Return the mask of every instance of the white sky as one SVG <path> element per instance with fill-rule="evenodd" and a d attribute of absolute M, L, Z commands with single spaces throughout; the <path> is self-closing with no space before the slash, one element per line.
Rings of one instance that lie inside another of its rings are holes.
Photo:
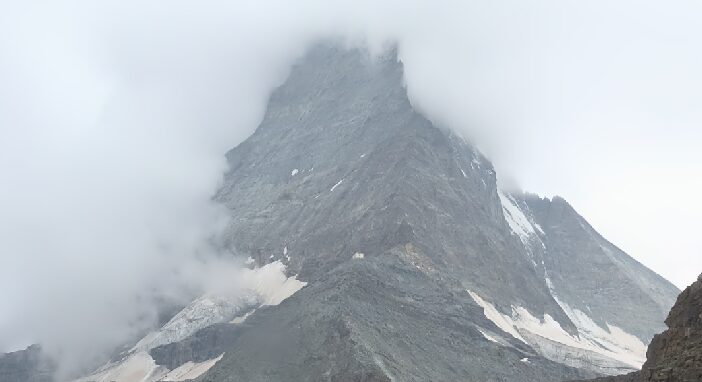
<path fill-rule="evenodd" d="M 695 0 L 647 0 L 337 1 L 320 0 L 282 1 L 45 1 L 4 2 L 0 18 L 0 323 L 0 350 L 38 340 L 71 349 L 98 349 L 94 343 L 65 345 L 68 338 L 94 336 L 107 348 L 134 332 L 134 320 L 149 316 L 150 294 L 173 295 L 182 288 L 198 287 L 196 280 L 182 285 L 163 275 L 165 264 L 185 263 L 192 252 L 208 252 L 207 242 L 221 225 L 222 213 L 209 201 L 224 168 L 223 153 L 247 137 L 261 118 L 269 92 L 284 79 L 288 66 L 319 38 L 340 37 L 378 49 L 388 42 L 398 42 L 411 101 L 437 124 L 449 126 L 473 138 L 494 161 L 502 178 L 514 178 L 525 190 L 564 197 L 608 239 L 682 288 L 702 272 L 702 197 L 702 2 Z"/>

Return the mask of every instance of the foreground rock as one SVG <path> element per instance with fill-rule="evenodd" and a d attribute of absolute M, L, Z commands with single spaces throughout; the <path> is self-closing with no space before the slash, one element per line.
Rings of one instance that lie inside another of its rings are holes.
<path fill-rule="evenodd" d="M 697 382 L 702 381 L 702 274 L 699 279 L 680 294 L 668 317 L 665 322 L 668 327 L 666 331 L 655 336 L 648 349 L 647 355 L 648 359 L 641 370 L 624 376 L 610 377 L 593 380 L 599 382 Z"/>

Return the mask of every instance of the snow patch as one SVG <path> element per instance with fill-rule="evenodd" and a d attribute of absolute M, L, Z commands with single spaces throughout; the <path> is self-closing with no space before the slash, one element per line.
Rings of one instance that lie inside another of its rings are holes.
<path fill-rule="evenodd" d="M 545 282 L 552 296 L 555 298 L 555 295 L 554 286 L 551 280 L 547 274 L 545 277 Z M 542 263 L 543 265 L 543 262 Z"/>
<path fill-rule="evenodd" d="M 532 223 L 532 225 L 540 234 L 544 235 L 545 233 L 542 227 L 537 223 Z"/>
<path fill-rule="evenodd" d="M 535 317 L 525 308 L 512 306 L 510 315 L 500 313 L 493 304 L 486 301 L 472 291 L 468 291 L 475 302 L 483 308 L 485 316 L 493 322 L 498 327 L 523 342 L 528 343 L 520 333 L 528 332 L 573 348 L 588 350 L 639 369 L 645 360 L 646 346 L 636 337 L 615 326 L 607 324 L 606 329 L 599 326 L 586 314 L 580 310 L 574 309 L 556 299 L 557 302 L 575 325 L 578 330 L 578 336 L 573 336 L 566 332 L 554 318 L 545 313 L 542 319 Z M 553 285 L 547 277 L 546 281 L 551 289 Z"/>
<path fill-rule="evenodd" d="M 521 336 L 515 328 L 513 320 L 509 317 L 500 313 L 492 304 L 484 300 L 478 295 L 468 289 L 468 292 L 476 303 L 483 308 L 485 316 L 494 323 L 496 326 L 520 341 L 527 343 Z"/>
<path fill-rule="evenodd" d="M 299 170 L 296 168 L 291 171 L 291 176 L 296 176 L 294 175 L 298 174 Z"/>
<path fill-rule="evenodd" d="M 332 192 L 345 180 L 343 179 L 339 180 L 330 190 L 330 192 Z"/>
<path fill-rule="evenodd" d="M 483 337 L 489 341 L 496 343 L 500 343 L 496 338 L 488 334 L 483 330 L 479 328 L 478 327 L 478 331 L 483 335 Z"/>
<path fill-rule="evenodd" d="M 352 259 L 364 259 L 365 255 L 363 254 L 365 253 L 357 252 L 352 256 Z"/>
<path fill-rule="evenodd" d="M 236 324 L 240 324 L 246 321 L 246 319 L 256 311 L 256 309 L 252 309 L 252 310 L 244 314 L 245 315 L 238 316 L 231 320 L 229 323 Z"/>
<path fill-rule="evenodd" d="M 581 337 L 593 344 L 596 344 L 605 349 L 609 349 L 609 352 L 600 353 L 639 369 L 646 360 L 646 353 L 647 347 L 642 341 L 635 336 L 614 325 L 606 324 L 607 328 L 602 328 L 589 317 L 585 312 L 571 307 L 567 304 L 561 301 L 554 294 L 554 298 L 578 329 Z"/>
<path fill-rule="evenodd" d="M 163 381 L 185 381 L 194 379 L 202 375 L 219 361 L 223 358 L 224 353 L 216 358 L 197 363 L 190 361 L 169 372 L 160 380 Z"/>
<path fill-rule="evenodd" d="M 257 269 L 260 270 L 251 276 L 250 282 L 254 291 L 262 298 L 262 305 L 277 305 L 307 285 L 307 283 L 296 279 L 297 275 L 287 277 L 284 272 L 286 267 L 281 261 L 276 261 Z"/>
<path fill-rule="evenodd" d="M 507 222 L 513 233 L 517 235 L 525 245 L 529 243 L 529 238 L 536 233 L 535 229 L 531 222 L 519 207 L 512 197 L 506 194 L 502 190 L 498 190 L 498 194 L 503 209 L 503 213 Z"/>
<path fill-rule="evenodd" d="M 108 364 L 99 369 L 93 374 L 87 377 L 76 380 L 75 382 L 147 382 L 160 380 L 169 370 L 165 367 L 157 365 L 147 351 L 143 350 L 132 354 L 122 361 Z"/>

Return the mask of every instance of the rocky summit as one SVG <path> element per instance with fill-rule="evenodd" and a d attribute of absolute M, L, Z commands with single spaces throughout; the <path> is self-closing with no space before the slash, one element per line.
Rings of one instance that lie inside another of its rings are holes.
<path fill-rule="evenodd" d="M 663 321 L 679 290 L 602 237 L 567 201 L 499 188 L 493 164 L 466 139 L 449 129 L 440 129 L 412 106 L 403 82 L 403 67 L 394 50 L 375 58 L 360 50 L 324 43 L 313 48 L 292 69 L 287 80 L 271 96 L 263 120 L 253 135 L 226 154 L 230 167 L 215 198 L 230 210 L 231 219 L 226 230 L 226 248 L 246 261 L 254 275 L 267 274 L 247 298 L 233 300 L 216 296 L 202 296 L 122 355 L 82 380 L 117 381 L 197 380 L 213 382 L 236 381 L 563 381 L 626 373 L 640 368 L 645 360 L 646 345 L 663 327 Z"/>

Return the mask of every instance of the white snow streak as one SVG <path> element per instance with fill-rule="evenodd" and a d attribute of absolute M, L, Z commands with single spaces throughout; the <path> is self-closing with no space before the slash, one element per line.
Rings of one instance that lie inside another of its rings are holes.
<path fill-rule="evenodd" d="M 236 324 L 240 324 L 246 321 L 246 319 L 256 311 L 256 309 L 254 309 L 250 311 L 244 314 L 245 315 L 238 316 L 231 320 L 229 323 Z"/>
<path fill-rule="evenodd" d="M 524 214 L 517 204 L 510 195 L 505 194 L 501 189 L 498 193 L 503 209 L 503 213 L 507 222 L 514 234 L 518 235 L 524 244 L 528 244 L 530 236 L 537 234 L 536 233 L 535 229 L 528 217 Z"/>
<path fill-rule="evenodd" d="M 333 192 L 335 189 L 336 188 L 342 183 L 344 179 L 342 179 L 338 181 L 330 190 L 330 192 Z"/>
<path fill-rule="evenodd" d="M 492 342 L 499 343 L 500 343 L 497 339 L 492 336 L 488 334 L 483 330 L 479 328 L 478 327 L 478 331 L 483 335 L 483 337 Z"/>

